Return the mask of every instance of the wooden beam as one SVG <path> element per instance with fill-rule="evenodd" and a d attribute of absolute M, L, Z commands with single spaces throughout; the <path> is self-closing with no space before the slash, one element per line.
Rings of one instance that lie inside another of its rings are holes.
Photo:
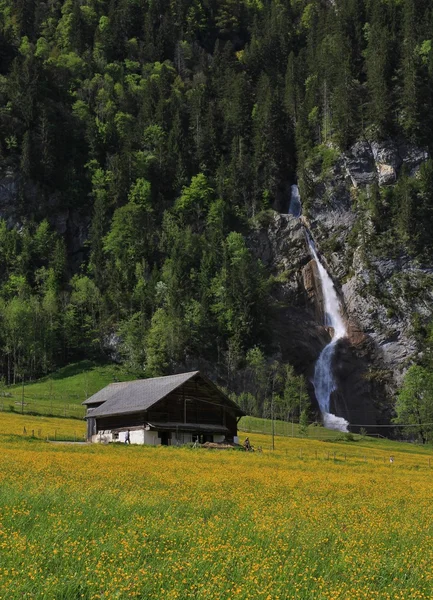
<path fill-rule="evenodd" d="M 184 410 L 184 423 L 188 422 L 187 421 L 187 413 L 186 402 L 185 391 L 183 387 L 182 389 L 183 396 Z"/>

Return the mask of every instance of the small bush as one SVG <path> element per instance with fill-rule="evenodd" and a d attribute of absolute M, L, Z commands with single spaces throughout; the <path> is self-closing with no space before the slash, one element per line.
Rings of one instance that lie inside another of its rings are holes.
<path fill-rule="evenodd" d="M 354 442 L 357 440 L 351 432 L 345 432 L 347 433 L 342 433 L 336 437 L 334 441 L 345 442 Z"/>

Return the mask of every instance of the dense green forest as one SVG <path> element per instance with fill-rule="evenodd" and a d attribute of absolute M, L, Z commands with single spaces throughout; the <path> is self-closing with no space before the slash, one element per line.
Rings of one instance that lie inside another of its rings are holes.
<path fill-rule="evenodd" d="M 433 143 L 433 7 L 430 0 L 218 0 L 0 0 L 0 213 L 7 215 L 0 223 L 0 373 L 8 383 L 39 375 L 71 360 L 104 357 L 109 339 L 119 339 L 119 358 L 144 374 L 163 374 L 197 356 L 213 362 L 229 377 L 258 350 L 267 355 L 269 275 L 248 246 L 248 234 L 266 210 L 283 206 L 290 184 L 297 180 L 308 197 L 308 170 L 366 136 L 379 140 L 398 136 L 431 150 Z M 412 253 L 424 256 L 432 250 L 433 169 L 428 162 L 417 181 L 403 177 L 395 188 L 372 195 L 370 207 L 378 230 L 391 227 L 396 238 Z M 78 227 L 60 232 L 59 221 L 65 213 Z M 414 220 L 419 223 L 417 236 L 412 236 Z"/>

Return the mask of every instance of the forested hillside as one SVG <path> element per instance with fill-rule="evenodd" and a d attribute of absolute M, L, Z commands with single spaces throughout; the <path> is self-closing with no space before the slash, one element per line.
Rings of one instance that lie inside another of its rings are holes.
<path fill-rule="evenodd" d="M 200 358 L 214 363 L 224 381 L 258 354 L 269 356 L 273 338 L 269 322 L 273 278 L 253 251 L 249 235 L 269 219 L 269 210 L 287 211 L 291 183 L 298 179 L 308 212 L 312 196 L 312 173 L 324 172 L 358 140 L 399 139 L 430 151 L 433 145 L 433 8 L 430 0 L 237 0 L 0 0 L 0 372 L 7 382 L 38 376 L 74 359 L 108 357 L 115 346 L 115 356 L 143 374 L 161 374 Z M 427 160 L 415 178 L 403 170 L 396 185 L 382 189 L 374 185 L 362 210 L 370 220 L 377 246 L 428 263 L 433 260 L 433 166 Z"/>

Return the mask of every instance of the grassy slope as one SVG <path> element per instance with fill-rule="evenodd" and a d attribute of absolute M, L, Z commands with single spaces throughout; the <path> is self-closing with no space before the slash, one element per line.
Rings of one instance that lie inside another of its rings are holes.
<path fill-rule="evenodd" d="M 29 599 L 159 598 L 208 600 L 293 599 L 411 599 L 430 598 L 433 581 L 433 526 L 431 515 L 433 492 L 426 454 L 404 444 L 400 445 L 393 465 L 379 459 L 396 445 L 377 440 L 342 444 L 306 439 L 278 438 L 276 453 L 216 452 L 190 449 L 111 446 L 57 446 L 34 440 L 0 437 L 0 598 Z M 253 443 L 268 446 L 270 437 L 251 433 Z M 339 453 L 356 449 L 359 455 L 344 461 Z M 327 452 L 337 452 L 337 461 L 325 459 Z M 362 458 L 369 449 L 367 461 Z"/>
<path fill-rule="evenodd" d="M 299 427 L 297 423 L 292 423 L 276 420 L 272 423 L 271 419 L 265 419 L 249 416 L 241 418 L 238 425 L 240 433 L 259 433 L 271 435 L 273 427 L 275 436 L 295 437 L 299 437 Z M 318 425 L 310 425 L 308 429 L 308 437 L 311 438 L 325 440 L 333 440 L 341 436 L 340 432 L 330 430 Z"/>
<path fill-rule="evenodd" d="M 126 381 L 137 377 L 118 365 L 96 365 L 89 361 L 81 361 L 81 362 L 69 365 L 53 374 L 41 379 L 34 383 L 24 385 L 24 413 L 50 414 L 80 418 L 84 415 L 85 411 L 81 404 L 85 399 L 113 381 Z M 6 390 L 7 397 L 0 398 L 0 409 L 8 410 L 12 405 L 17 412 L 21 412 L 22 392 L 22 385 L 12 386 Z"/>

